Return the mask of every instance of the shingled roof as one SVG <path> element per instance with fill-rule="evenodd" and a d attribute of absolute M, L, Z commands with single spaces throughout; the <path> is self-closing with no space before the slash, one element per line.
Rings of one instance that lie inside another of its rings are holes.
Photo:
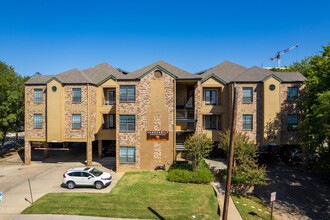
<path fill-rule="evenodd" d="M 170 75 L 177 79 L 201 79 L 202 77 L 195 74 L 190 73 L 177 67 L 170 64 L 161 60 L 142 68 L 130 73 L 126 75 L 126 79 L 139 79 L 143 78 L 144 75 L 157 68 L 161 69 Z"/>
<path fill-rule="evenodd" d="M 83 71 L 91 80 L 92 78 L 92 83 L 99 85 L 100 84 L 105 80 L 109 79 L 110 78 L 119 79 L 125 77 L 125 74 L 117 69 L 113 67 L 107 63 L 104 63 L 97 65 L 84 70 Z"/>
<path fill-rule="evenodd" d="M 237 82 L 258 82 L 262 81 L 271 76 L 274 76 L 283 82 L 302 82 L 306 79 L 305 78 L 301 73 L 297 72 L 274 72 L 255 66 L 252 67 L 243 72 L 232 81 Z"/>
<path fill-rule="evenodd" d="M 271 76 L 272 76 L 283 82 L 303 82 L 306 78 L 298 72 L 274 72 L 260 68 L 256 66 L 249 68 L 227 61 L 225 61 L 214 67 L 198 74 L 193 74 L 160 60 L 159 61 L 137 70 L 130 73 L 115 68 L 107 63 L 103 63 L 84 70 L 74 69 L 55 75 L 38 75 L 34 76 L 24 84 L 26 85 L 41 84 L 47 84 L 50 80 L 55 79 L 64 84 L 90 84 L 99 85 L 110 78 L 117 80 L 140 80 L 147 74 L 157 68 L 163 71 L 178 80 L 183 79 L 193 79 L 205 81 L 211 77 L 213 77 L 225 84 L 232 82 L 261 82 Z"/>
<path fill-rule="evenodd" d="M 228 83 L 232 81 L 240 74 L 244 71 L 248 69 L 247 68 L 243 66 L 227 61 L 224 61 L 218 65 L 206 71 L 199 76 L 203 77 L 203 80 L 210 78 L 212 76 L 213 76 L 224 83 Z"/>

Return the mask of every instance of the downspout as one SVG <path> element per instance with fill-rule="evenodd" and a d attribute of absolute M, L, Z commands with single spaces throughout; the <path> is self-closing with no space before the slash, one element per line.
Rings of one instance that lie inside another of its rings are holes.
<path fill-rule="evenodd" d="M 173 115 L 174 119 L 173 117 L 173 151 L 174 161 L 176 161 L 177 160 L 176 155 L 176 81 L 177 80 L 173 79 L 173 93 L 174 97 L 173 102 L 173 106 L 174 110 Z"/>

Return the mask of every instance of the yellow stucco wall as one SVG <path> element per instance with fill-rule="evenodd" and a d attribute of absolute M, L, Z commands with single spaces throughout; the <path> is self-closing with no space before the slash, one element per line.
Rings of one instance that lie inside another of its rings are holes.
<path fill-rule="evenodd" d="M 105 100 L 106 98 L 104 94 L 104 90 L 109 89 L 116 89 L 117 82 L 110 78 L 98 87 L 97 88 L 97 108 L 96 135 L 96 139 L 99 140 L 116 140 L 116 129 L 103 129 L 104 119 L 103 115 L 110 114 L 116 114 L 116 105 L 105 105 Z M 117 123 L 116 126 L 118 126 Z M 117 95 L 117 90 L 116 93 Z"/>
<path fill-rule="evenodd" d="M 63 87 L 60 83 L 55 80 L 53 80 L 47 84 L 47 138 L 47 142 L 62 142 L 63 140 L 64 134 L 63 136 L 64 128 L 64 94 Z M 54 85 L 57 88 L 55 92 L 51 90 Z"/>
<path fill-rule="evenodd" d="M 263 113 L 264 111 L 263 118 L 264 116 L 263 121 L 264 130 L 263 141 L 265 145 L 272 144 L 270 143 L 275 143 L 278 145 L 280 144 L 281 136 L 280 138 L 281 133 L 280 128 L 280 114 L 281 110 L 280 93 L 280 87 L 281 83 L 276 79 L 272 77 L 271 77 L 264 82 L 263 89 L 263 94 L 264 92 L 263 98 Z M 271 85 L 275 85 L 275 89 L 273 91 L 269 89 L 270 84 Z M 275 138 L 276 135 L 276 140 Z"/>

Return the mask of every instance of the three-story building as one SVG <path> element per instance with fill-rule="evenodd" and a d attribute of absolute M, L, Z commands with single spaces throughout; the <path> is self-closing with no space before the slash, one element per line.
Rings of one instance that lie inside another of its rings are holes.
<path fill-rule="evenodd" d="M 43 142 L 46 150 L 50 143 L 61 143 L 82 142 L 86 143 L 86 161 L 89 166 L 92 162 L 92 146 L 94 142 L 97 146 L 98 156 L 102 157 L 102 149 L 105 145 L 113 149 L 116 160 L 116 171 L 139 170 L 152 170 L 158 166 L 165 165 L 167 169 L 177 157 L 185 157 L 184 141 L 191 135 L 204 132 L 213 139 L 216 147 L 219 142 L 219 132 L 230 127 L 234 86 L 238 89 L 237 118 L 236 131 L 246 132 L 257 145 L 283 145 L 300 144 L 295 127 L 298 123 L 298 118 L 294 100 L 298 98 L 305 78 L 298 72 L 271 72 L 258 67 L 248 68 L 226 61 L 208 70 L 195 74 L 185 71 L 163 61 L 160 61 L 130 73 L 115 68 L 105 63 L 83 70 L 74 69 L 55 75 L 38 75 L 31 78 L 25 85 L 25 109 L 25 164 L 31 164 L 31 145 L 35 142 Z"/>

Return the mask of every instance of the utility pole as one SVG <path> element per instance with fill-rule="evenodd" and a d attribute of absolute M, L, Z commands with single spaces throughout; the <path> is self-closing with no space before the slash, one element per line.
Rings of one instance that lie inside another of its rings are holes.
<path fill-rule="evenodd" d="M 232 172 L 233 160 L 234 146 L 235 130 L 236 124 L 237 104 L 237 96 L 238 90 L 235 86 L 234 89 L 233 108 L 232 112 L 231 131 L 230 138 L 229 155 L 227 167 L 227 174 L 226 185 L 225 198 L 223 212 L 223 219 L 226 220 L 227 220 L 228 216 L 229 201 L 230 197 L 231 181 Z"/>

